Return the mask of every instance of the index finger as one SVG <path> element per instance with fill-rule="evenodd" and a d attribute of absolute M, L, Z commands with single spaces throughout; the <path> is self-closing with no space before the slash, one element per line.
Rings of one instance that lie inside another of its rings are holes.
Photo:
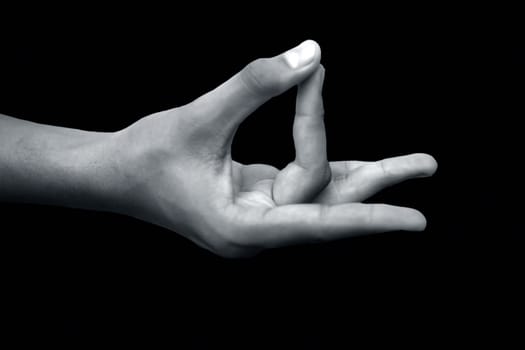
<path fill-rule="evenodd" d="M 325 68 L 321 65 L 309 78 L 299 85 L 297 94 L 296 105 L 296 112 L 293 129 L 293 133 L 296 155 L 295 161 L 303 168 L 307 169 L 324 167 L 328 165 L 327 159 L 326 140 L 324 121 L 324 111 L 322 95 L 322 90 L 325 73 Z"/>

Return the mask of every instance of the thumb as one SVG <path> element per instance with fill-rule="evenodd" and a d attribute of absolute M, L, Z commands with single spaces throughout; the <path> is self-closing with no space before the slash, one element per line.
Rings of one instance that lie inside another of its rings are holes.
<path fill-rule="evenodd" d="M 306 40 L 304 42 L 280 55 L 267 59 L 259 59 L 254 61 L 249 64 L 238 74 L 245 86 L 243 87 L 253 94 L 255 98 L 253 102 L 259 105 L 274 96 L 281 94 L 293 86 L 298 84 L 308 77 L 318 67 L 321 57 L 321 51 L 319 46 L 314 40 Z"/>
<path fill-rule="evenodd" d="M 273 97 L 282 93 L 301 82 L 314 72 L 320 64 L 321 52 L 319 45 L 314 40 L 307 40 L 296 47 L 274 57 L 258 59 L 250 63 L 242 70 L 218 87 L 191 103 L 196 109 L 198 117 L 207 120 L 207 126 L 213 128 L 217 127 L 221 130 L 230 129 L 231 134 L 243 120 L 261 105 Z"/>

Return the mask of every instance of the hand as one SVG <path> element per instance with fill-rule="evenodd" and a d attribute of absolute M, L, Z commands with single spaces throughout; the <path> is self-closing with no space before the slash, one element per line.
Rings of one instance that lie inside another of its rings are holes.
<path fill-rule="evenodd" d="M 307 41 L 296 48 L 272 58 L 255 60 L 219 87 L 185 106 L 151 115 L 119 132 L 121 170 L 125 176 L 120 187 L 120 196 L 124 213 L 160 225 L 184 235 L 199 245 L 225 257 L 250 256 L 264 249 L 299 243 L 326 241 L 356 235 L 395 230 L 422 231 L 426 225 L 425 217 L 415 209 L 379 204 L 363 204 L 359 203 L 385 187 L 412 178 L 432 175 L 438 166 L 430 155 L 416 154 L 373 162 L 341 161 L 328 163 L 327 157 L 321 92 L 325 71 L 320 62 L 320 49 L 316 42 Z M 243 120 L 268 99 L 283 92 L 298 84 L 298 89 L 293 134 L 297 158 L 281 171 L 272 166 L 260 164 L 243 165 L 231 159 L 231 145 L 236 129 Z"/>

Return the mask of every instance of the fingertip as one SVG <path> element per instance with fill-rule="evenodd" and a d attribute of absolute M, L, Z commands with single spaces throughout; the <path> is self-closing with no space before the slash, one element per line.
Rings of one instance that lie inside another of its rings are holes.
<path fill-rule="evenodd" d="M 319 64 L 321 59 L 322 51 L 320 46 L 316 41 L 311 39 L 307 39 L 300 45 L 306 45 L 313 51 L 314 55 L 314 61 L 317 61 L 317 64 Z"/>
<path fill-rule="evenodd" d="M 290 68 L 294 70 L 307 69 L 314 67 L 319 65 L 321 57 L 321 49 L 318 43 L 313 40 L 308 39 L 304 41 L 297 46 L 287 51 L 283 55 L 284 59 Z"/>
<path fill-rule="evenodd" d="M 431 176 L 437 171 L 438 165 L 436 159 L 432 156 L 428 154 L 424 153 L 417 153 L 412 156 L 416 157 L 419 164 L 423 172 L 423 176 Z"/>
<path fill-rule="evenodd" d="M 410 209 L 411 213 L 409 216 L 409 225 L 408 229 L 409 231 L 413 231 L 420 232 L 425 230 L 427 225 L 427 221 L 425 216 L 419 211 L 415 209 Z"/>
<path fill-rule="evenodd" d="M 432 156 L 430 155 L 426 155 L 430 158 L 428 158 L 429 163 L 430 175 L 432 175 L 437 171 L 438 167 L 438 163 L 436 159 Z"/>

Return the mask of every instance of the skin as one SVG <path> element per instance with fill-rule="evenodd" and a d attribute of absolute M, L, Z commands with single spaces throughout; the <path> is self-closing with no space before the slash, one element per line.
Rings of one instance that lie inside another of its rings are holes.
<path fill-rule="evenodd" d="M 386 187 L 413 178 L 429 176 L 436 172 L 437 162 L 428 154 L 413 154 L 374 162 L 346 161 L 328 162 L 323 117 L 322 86 L 326 69 L 320 64 L 321 51 L 316 42 L 307 41 L 313 55 L 304 65 L 297 64 L 297 55 L 290 66 L 289 53 L 254 61 L 220 86 L 187 105 L 147 116 L 121 131 L 110 133 L 90 132 L 38 124 L 0 115 L 0 200 L 39 203 L 115 212 L 135 217 L 167 228 L 185 236 L 200 246 L 224 257 L 250 257 L 264 249 L 293 244 L 328 241 L 357 235 L 399 230 L 420 231 L 426 227 L 425 217 L 415 209 L 379 204 L 365 204 L 359 203 Z M 298 89 L 293 134 L 297 158 L 281 170 L 265 164 L 241 164 L 231 159 L 231 144 L 238 125 L 257 108 L 271 98 L 296 85 Z"/>

